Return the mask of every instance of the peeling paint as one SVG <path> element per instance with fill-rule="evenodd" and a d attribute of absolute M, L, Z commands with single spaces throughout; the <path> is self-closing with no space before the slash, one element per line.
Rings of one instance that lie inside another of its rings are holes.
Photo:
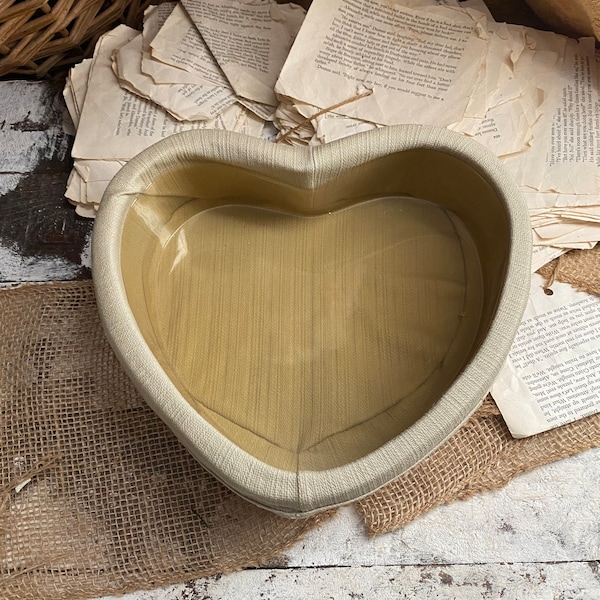
<path fill-rule="evenodd" d="M 60 257 L 24 257 L 19 254 L 14 247 L 8 247 L 0 243 L 0 280 L 6 282 L 16 281 L 23 282 L 47 281 L 56 280 L 71 280 L 76 278 L 80 272 L 82 267 Z"/>
<path fill-rule="evenodd" d="M 92 232 L 90 231 L 86 237 L 85 244 L 83 248 L 80 256 L 81 260 L 81 265 L 87 268 L 91 268 L 92 264 Z"/>
<path fill-rule="evenodd" d="M 401 598 L 436 598 L 440 600 L 480 600 L 484 598 L 510 600 L 546 600 L 553 598 L 592 600 L 600 597 L 600 585 L 585 563 L 561 563 L 544 565 L 543 569 L 537 564 L 498 564 L 450 565 L 444 567 L 445 581 L 438 577 L 423 580 L 421 570 L 440 575 L 439 567 L 408 566 L 352 567 L 322 567 L 278 570 L 274 578 L 270 570 L 253 569 L 231 573 L 220 578 L 204 578 L 178 586 L 123 596 L 120 600 L 220 600 L 264 598 L 268 600 L 344 600 L 397 600 Z M 523 573 L 534 573 L 529 580 Z M 119 600 L 114 596 L 103 600 Z M 541 571 L 547 576 L 541 580 Z"/>
<path fill-rule="evenodd" d="M 26 176 L 20 173 L 5 173 L 0 175 L 0 196 L 3 196 L 8 193 L 16 189 L 21 180 Z"/>
<path fill-rule="evenodd" d="M 70 140 L 62 128 L 62 118 L 55 105 L 54 99 L 58 92 L 56 88 L 49 86 L 47 82 L 11 81 L 3 84 L 0 88 L 0 104 L 3 110 L 2 123 L 0 130 L 0 144 L 3 149 L 0 159 L 0 173 L 30 173 L 41 159 L 63 160 L 67 157 Z"/>
<path fill-rule="evenodd" d="M 445 571 L 440 571 L 439 574 L 439 578 L 441 582 L 442 583 L 446 585 L 451 585 L 454 583 L 452 575 L 451 575 Z"/>

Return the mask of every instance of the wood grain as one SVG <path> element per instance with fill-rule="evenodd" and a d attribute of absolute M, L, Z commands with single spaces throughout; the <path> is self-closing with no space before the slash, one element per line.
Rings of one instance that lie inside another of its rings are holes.
<path fill-rule="evenodd" d="M 5 262 L 0 264 L 0 283 L 27 280 L 31 281 L 27 266 L 39 261 L 72 264 L 71 275 L 68 279 L 79 278 L 87 278 L 91 276 L 89 268 L 82 264 L 81 256 L 92 228 L 93 222 L 77 216 L 63 196 L 66 184 L 67 174 L 58 172 L 35 172 L 21 179 L 16 189 L 4 195 L 0 201 L 0 244 L 28 260 L 22 261 L 23 267 L 16 271 Z M 47 280 L 41 276 L 37 280 Z"/>
<path fill-rule="evenodd" d="M 87 278 L 91 276 L 89 267 L 82 258 L 89 240 L 93 222 L 77 216 L 64 197 L 68 175 L 72 166 L 69 153 L 73 138 L 65 132 L 66 113 L 62 97 L 62 83 L 19 81 L 0 82 L 0 144 L 3 149 L 0 159 L 0 284 L 24 281 L 45 281 L 58 276 L 65 279 Z"/>

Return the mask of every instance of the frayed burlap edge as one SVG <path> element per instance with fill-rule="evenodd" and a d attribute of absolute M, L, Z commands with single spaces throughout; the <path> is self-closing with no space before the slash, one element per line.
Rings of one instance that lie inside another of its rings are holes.
<path fill-rule="evenodd" d="M 333 510 L 305 520 L 286 519 L 247 503 L 206 473 L 139 396 L 117 362 L 100 325 L 91 281 L 30 286 L 0 291 L 0 540 L 0 595 L 3 600 L 66 600 L 127 593 L 262 565 L 277 558 L 309 531 L 334 515 Z"/>

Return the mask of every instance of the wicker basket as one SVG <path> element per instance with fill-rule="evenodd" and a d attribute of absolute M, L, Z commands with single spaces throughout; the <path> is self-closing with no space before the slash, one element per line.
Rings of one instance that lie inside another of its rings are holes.
<path fill-rule="evenodd" d="M 99 36 L 118 23 L 125 23 L 134 27 L 140 27 L 144 8 L 151 4 L 151 0 L 0 0 L 0 75 L 15 74 L 43 76 L 51 71 L 69 66 L 91 54 Z"/>

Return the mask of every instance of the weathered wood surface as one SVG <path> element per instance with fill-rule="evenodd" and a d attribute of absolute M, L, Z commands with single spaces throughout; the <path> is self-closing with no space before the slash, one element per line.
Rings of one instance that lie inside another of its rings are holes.
<path fill-rule="evenodd" d="M 248 598 L 279 600 L 363 598 L 381 600 L 405 598 L 467 599 L 484 598 L 524 600 L 597 600 L 600 595 L 600 448 L 547 466 L 516 478 L 505 488 L 436 509 L 396 532 L 372 538 L 367 537 L 357 514 L 352 507 L 342 508 L 333 520 L 308 535 L 271 566 L 203 579 L 167 588 L 126 595 L 122 600 L 174 600 Z"/>
<path fill-rule="evenodd" d="M 295 568 L 247 571 L 190 582 L 182 586 L 176 586 L 157 592 L 147 592 L 119 597 L 123 600 L 211 600 L 216 599 L 313 600 L 338 599 L 361 600 L 430 600 L 475 600 L 488 599 L 519 600 L 598 600 L 598 565 L 589 563 L 540 565 L 533 563 L 511 565 L 505 564 L 476 565 L 341 567 Z"/>
<path fill-rule="evenodd" d="M 0 217 L 0 284 L 29 281 L 66 280 L 89 277 L 89 243 L 93 222 L 77 216 L 64 197 L 67 179 L 71 166 L 69 152 L 73 137 L 65 132 L 69 125 L 60 85 L 44 82 L 6 81 L 0 83 Z"/>

